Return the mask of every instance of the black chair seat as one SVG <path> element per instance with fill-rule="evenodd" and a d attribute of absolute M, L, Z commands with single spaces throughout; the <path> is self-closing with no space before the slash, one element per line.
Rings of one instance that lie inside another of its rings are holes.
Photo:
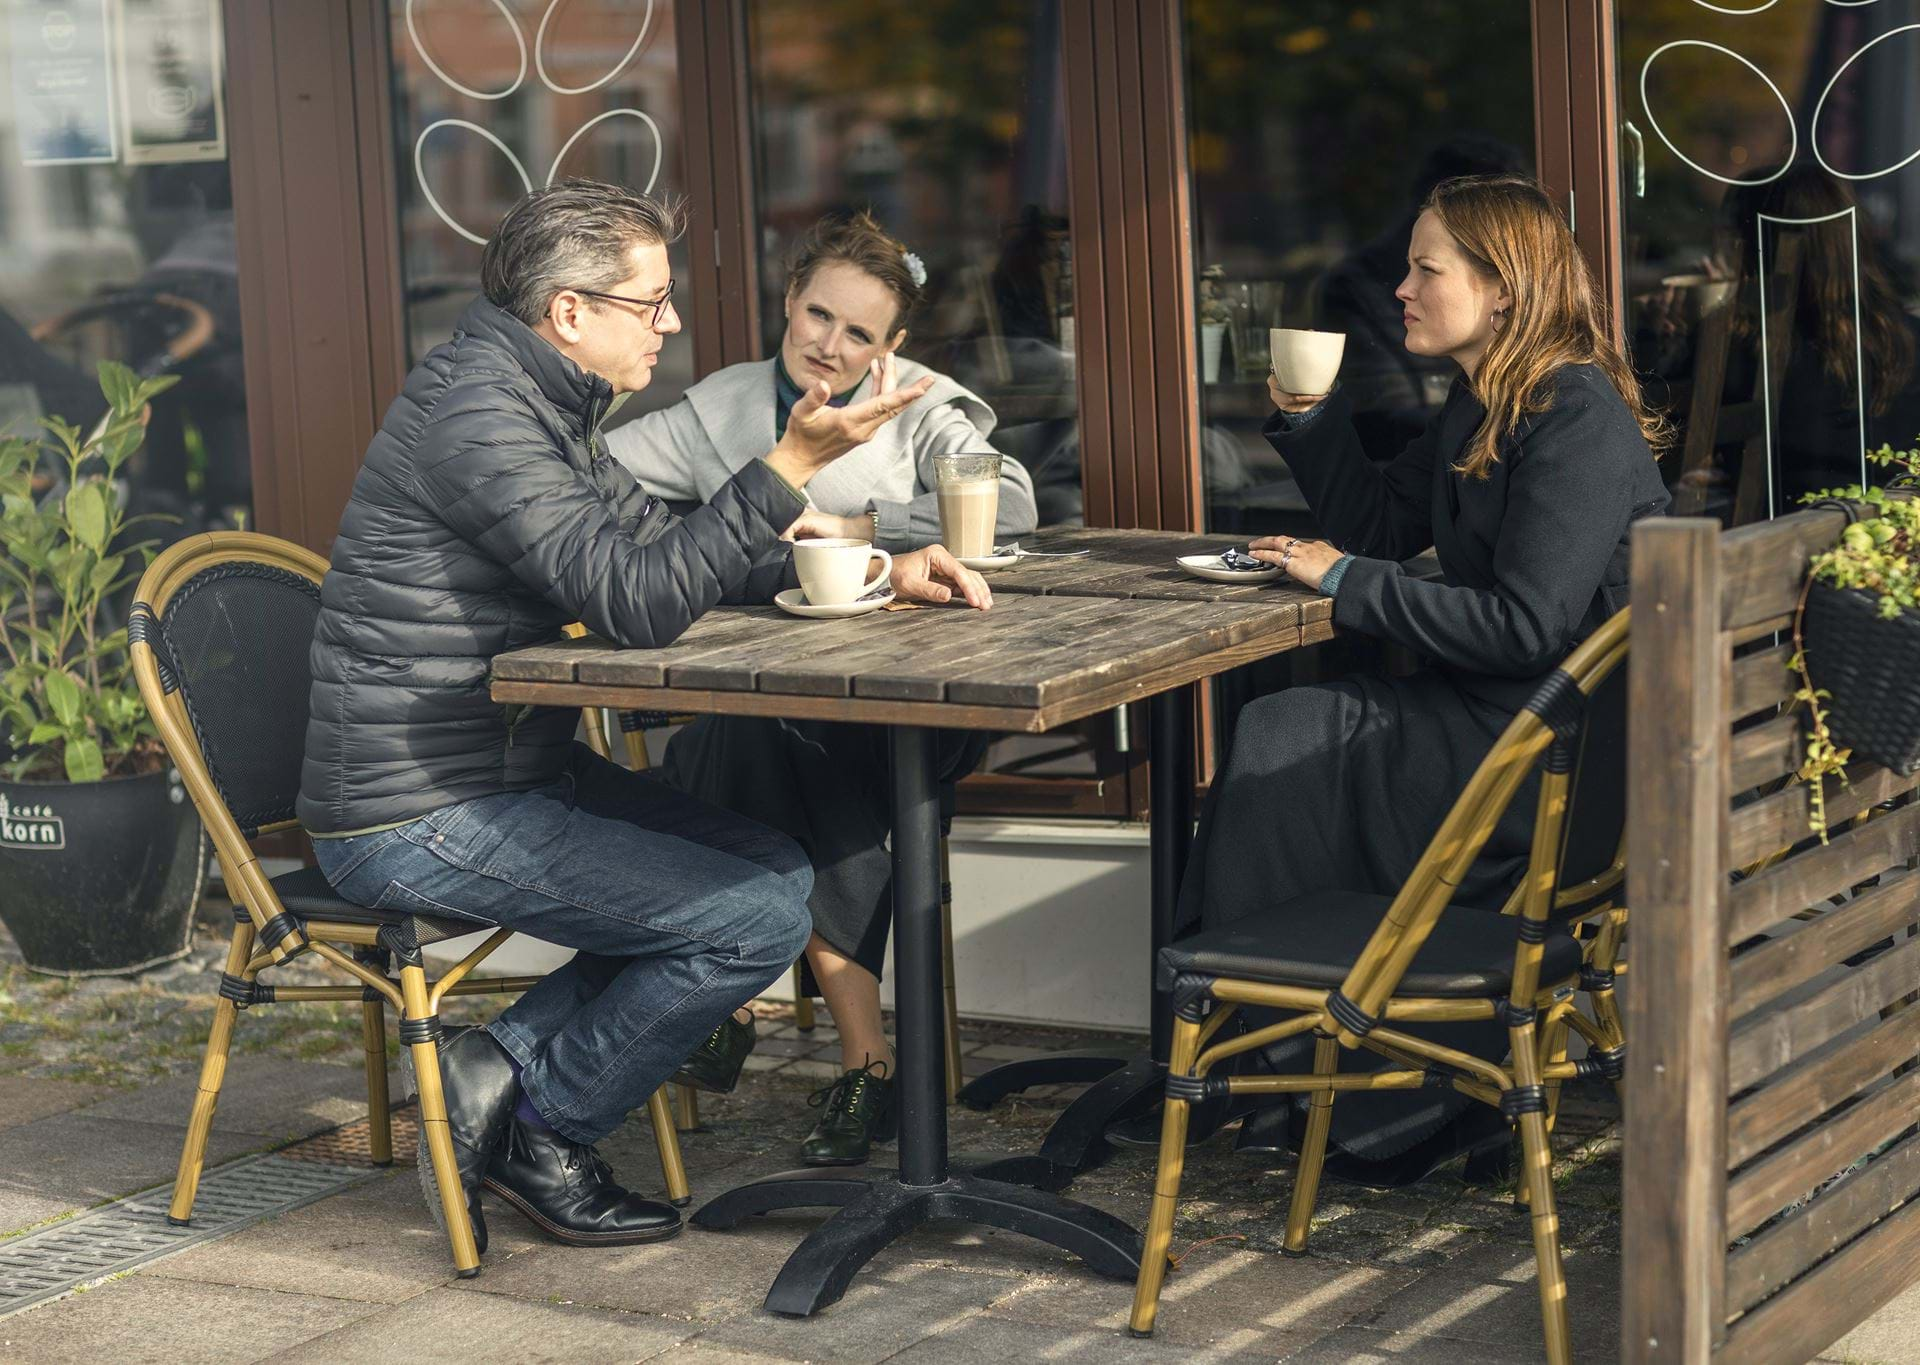
<path fill-rule="evenodd" d="M 1186 937 L 1161 951 L 1157 972 L 1161 989 L 1168 989 L 1179 974 L 1235 978 L 1279 985 L 1331 988 L 1341 985 L 1392 902 L 1389 896 L 1353 892 L 1327 892 L 1298 897 L 1227 928 Z M 1521 919 L 1474 908 L 1449 907 L 1405 974 L 1396 994 L 1438 997 L 1486 998 L 1508 994 Z M 1541 981 L 1548 984 L 1579 971 L 1581 946 L 1565 930 L 1551 926 L 1544 947 Z"/>
<path fill-rule="evenodd" d="M 476 917 L 430 916 L 406 911 L 373 909 L 353 904 L 334 891 L 318 868 L 304 868 L 272 878 L 272 884 L 286 910 L 299 920 L 316 919 L 393 928 L 408 946 L 417 947 L 496 927 L 490 922 Z"/>

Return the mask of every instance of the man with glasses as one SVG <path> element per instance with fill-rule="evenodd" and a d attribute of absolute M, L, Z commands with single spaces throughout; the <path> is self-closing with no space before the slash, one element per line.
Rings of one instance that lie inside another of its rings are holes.
<path fill-rule="evenodd" d="M 696 1052 L 703 1066 L 738 1069 L 753 1035 L 734 1011 L 781 975 L 808 942 L 811 869 L 792 840 L 597 757 L 574 742 L 575 710 L 498 706 L 487 693 L 493 655 L 557 639 L 574 620 L 626 649 L 666 645 L 719 602 L 761 602 L 797 581 L 780 538 L 805 508 L 804 484 L 921 395 L 925 382 L 835 409 L 824 384 L 797 402 L 783 438 L 683 520 L 645 492 L 607 452 L 600 428 L 619 399 L 648 385 L 665 339 L 679 330 L 666 248 L 684 228 L 680 205 L 581 179 L 534 192 L 509 210 L 482 253 L 481 288 L 451 337 L 415 366 L 370 446 L 339 527 L 311 654 L 312 690 L 299 814 L 331 886 L 361 906 L 488 920 L 578 952 L 486 1027 L 458 1034 L 441 1051 L 450 1127 L 480 1247 L 483 1182 L 561 1242 L 621 1245 L 674 1235 L 678 1211 L 622 1190 L 592 1148 Z M 937 548 L 895 558 L 893 589 L 903 598 L 989 605 L 985 583 Z M 438 1210 L 424 1149 L 420 1161 L 430 1209 Z"/>

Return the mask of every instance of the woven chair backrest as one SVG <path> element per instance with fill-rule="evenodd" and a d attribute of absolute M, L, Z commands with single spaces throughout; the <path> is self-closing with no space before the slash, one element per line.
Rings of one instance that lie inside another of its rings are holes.
<path fill-rule="evenodd" d="M 263 827 L 291 820 L 300 783 L 310 688 L 309 654 L 320 603 L 319 586 L 303 575 L 266 563 L 239 560 L 219 563 L 191 577 L 167 602 L 158 625 L 157 654 L 164 682 L 179 689 L 210 776 L 236 823 L 248 837 Z"/>

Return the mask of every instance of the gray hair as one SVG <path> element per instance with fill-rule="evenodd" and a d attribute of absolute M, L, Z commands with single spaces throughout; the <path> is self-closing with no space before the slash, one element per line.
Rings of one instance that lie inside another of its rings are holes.
<path fill-rule="evenodd" d="M 685 202 L 676 196 L 656 197 L 591 179 L 569 179 L 526 195 L 507 212 L 486 244 L 481 259 L 481 287 L 489 301 L 532 327 L 545 317 L 554 295 L 566 289 L 611 290 L 633 274 L 632 252 L 636 246 L 672 243 L 685 231 Z"/>

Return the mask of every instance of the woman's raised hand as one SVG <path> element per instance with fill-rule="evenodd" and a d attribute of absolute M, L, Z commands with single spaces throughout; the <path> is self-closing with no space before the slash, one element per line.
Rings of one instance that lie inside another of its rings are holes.
<path fill-rule="evenodd" d="M 1294 414 L 1306 412 L 1326 399 L 1327 394 L 1313 395 L 1298 395 L 1289 393 L 1281 388 L 1276 375 L 1270 370 L 1267 380 L 1267 386 L 1270 398 L 1276 407 L 1283 411 Z"/>

